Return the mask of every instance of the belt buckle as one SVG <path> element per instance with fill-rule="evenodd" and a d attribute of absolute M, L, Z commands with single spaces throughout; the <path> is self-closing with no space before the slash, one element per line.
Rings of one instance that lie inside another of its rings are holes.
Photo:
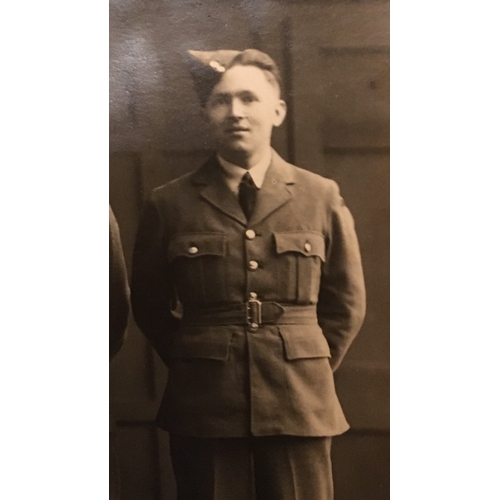
<path fill-rule="evenodd" d="M 262 304 L 259 300 L 252 296 L 246 303 L 247 321 L 247 325 L 252 333 L 253 332 L 257 331 L 262 322 Z"/>

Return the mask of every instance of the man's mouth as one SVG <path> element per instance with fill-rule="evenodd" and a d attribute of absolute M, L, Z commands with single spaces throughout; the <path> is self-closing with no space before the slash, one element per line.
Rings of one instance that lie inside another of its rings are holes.
<path fill-rule="evenodd" d="M 234 133 L 245 132 L 249 132 L 250 129 L 249 129 L 245 127 L 230 127 L 226 129 L 227 134 L 228 133 Z"/>

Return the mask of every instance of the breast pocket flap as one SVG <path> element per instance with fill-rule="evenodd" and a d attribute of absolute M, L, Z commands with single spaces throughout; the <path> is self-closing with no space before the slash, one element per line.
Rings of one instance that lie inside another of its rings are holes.
<path fill-rule="evenodd" d="M 185 233 L 173 237 L 168 246 L 168 257 L 169 263 L 178 257 L 195 258 L 203 256 L 216 256 L 223 257 L 226 255 L 227 245 L 226 235 L 222 233 Z"/>
<path fill-rule="evenodd" d="M 331 354 L 328 344 L 319 326 L 297 325 L 284 325 L 279 327 L 279 330 L 284 343 L 285 356 L 287 360 L 318 358 L 330 358 Z"/>
<path fill-rule="evenodd" d="M 296 232 L 275 232 L 274 235 L 277 253 L 280 254 L 287 252 L 298 252 L 305 256 L 317 256 L 325 263 L 325 242 L 324 238 L 320 233 L 304 231 L 298 231 Z"/>

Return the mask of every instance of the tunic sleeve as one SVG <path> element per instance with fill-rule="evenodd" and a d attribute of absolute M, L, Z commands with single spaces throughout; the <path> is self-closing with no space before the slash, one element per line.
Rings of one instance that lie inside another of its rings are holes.
<path fill-rule="evenodd" d="M 353 218 L 340 195 L 338 187 L 332 180 L 331 206 L 331 230 L 327 244 L 326 261 L 322 268 L 321 282 L 317 308 L 318 314 L 318 321 L 329 344 L 332 356 L 331 364 L 334 371 L 338 368 L 349 347 L 359 331 L 365 316 L 366 306 L 365 288 L 360 253 Z"/>
<path fill-rule="evenodd" d="M 178 328 L 179 320 L 171 313 L 175 306 L 175 294 L 167 264 L 165 244 L 166 238 L 166 228 L 159 209 L 152 197 L 146 204 L 140 220 L 133 257 L 131 292 L 132 308 L 135 320 L 141 330 L 150 341 L 163 361 L 168 364 L 169 352 L 173 333 Z"/>

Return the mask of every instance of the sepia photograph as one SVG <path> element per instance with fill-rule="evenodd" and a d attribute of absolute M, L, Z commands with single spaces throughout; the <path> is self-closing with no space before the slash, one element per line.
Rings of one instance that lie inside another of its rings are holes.
<path fill-rule="evenodd" d="M 109 7 L 110 399 L 110 499 L 133 500 L 389 500 L 389 129 L 389 1 L 380 0 L 224 0 L 204 2 L 189 0 L 110 0 Z"/>
<path fill-rule="evenodd" d="M 46 2 L 5 2 L 2 6 L 2 191 L 1 318 L 2 322 L 0 458 L 2 462 L 1 499 L 150 500 L 477 500 L 499 498 L 498 311 L 499 295 L 498 180 L 498 6 L 443 2 L 396 3 L 383 0 L 117 0 L 78 3 L 50 0 Z"/>

